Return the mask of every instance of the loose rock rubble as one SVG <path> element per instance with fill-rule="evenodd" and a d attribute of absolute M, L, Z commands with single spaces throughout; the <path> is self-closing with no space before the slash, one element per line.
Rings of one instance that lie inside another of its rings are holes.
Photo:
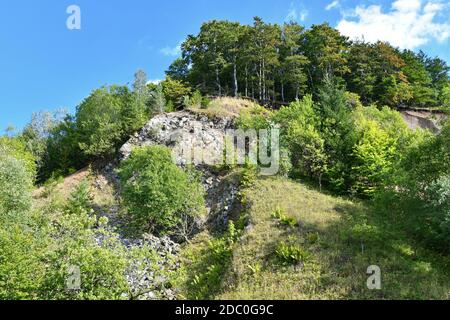
<path fill-rule="evenodd" d="M 176 292 L 171 288 L 166 288 L 168 281 L 166 274 L 176 271 L 180 266 L 177 254 L 179 251 L 179 244 L 172 241 L 167 237 L 160 238 L 147 234 L 141 239 L 132 240 L 126 239 L 121 240 L 130 250 L 136 247 L 148 246 L 157 252 L 159 257 L 158 266 L 159 273 L 155 275 L 155 271 L 154 265 L 151 270 L 147 267 L 152 263 L 149 261 L 136 260 L 129 270 L 127 278 L 131 288 L 131 298 L 141 300 L 153 300 L 157 299 L 172 300 L 176 299 Z"/>

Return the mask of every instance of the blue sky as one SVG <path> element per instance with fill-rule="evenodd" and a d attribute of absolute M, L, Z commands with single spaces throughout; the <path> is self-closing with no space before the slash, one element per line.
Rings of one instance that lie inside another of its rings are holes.
<path fill-rule="evenodd" d="M 251 23 L 253 16 L 259 16 L 269 22 L 281 23 L 287 20 L 296 20 L 307 26 L 327 21 L 352 38 L 363 36 L 367 41 L 387 40 L 400 47 L 407 47 L 415 50 L 422 49 L 431 55 L 438 55 L 450 62 L 450 26 L 446 21 L 450 21 L 449 0 L 382 0 L 378 1 L 332 0 L 307 1 L 293 0 L 167 0 L 163 1 L 145 0 L 1 0 L 0 8 L 0 133 L 10 124 L 20 128 L 30 120 L 33 112 L 66 108 L 71 112 L 94 89 L 106 84 L 124 84 L 132 81 L 135 70 L 142 67 L 147 73 L 150 80 L 162 79 L 165 70 L 178 54 L 177 46 L 188 34 L 197 33 L 202 22 L 213 19 L 223 19 Z M 67 7 L 73 4 L 81 8 L 81 30 L 70 30 L 66 27 Z"/>

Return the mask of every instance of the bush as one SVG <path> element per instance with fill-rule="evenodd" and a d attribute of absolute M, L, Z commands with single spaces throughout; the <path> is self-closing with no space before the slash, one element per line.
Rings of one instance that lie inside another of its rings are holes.
<path fill-rule="evenodd" d="M 293 244 L 289 244 L 285 242 L 281 242 L 278 246 L 275 252 L 277 257 L 283 264 L 288 265 L 303 263 L 307 261 L 309 255 L 306 250 L 299 246 Z"/>
<path fill-rule="evenodd" d="M 292 166 L 292 172 L 299 176 L 315 178 L 321 186 L 322 177 L 327 170 L 327 156 L 324 149 L 325 143 L 317 129 L 318 124 L 316 115 L 313 106 L 312 96 L 307 96 L 301 101 L 292 102 L 288 107 L 284 107 L 277 113 L 273 116 L 273 120 L 281 126 L 281 140 L 282 148 L 287 150 L 291 158 L 291 164 L 285 162 L 285 165 Z"/>
<path fill-rule="evenodd" d="M 35 175 L 36 171 L 36 160 L 32 153 L 27 150 L 25 142 L 20 138 L 14 137 L 10 137 L 2 136 L 0 139 L 0 156 L 10 156 L 22 162 L 22 164 L 31 175 Z"/>
<path fill-rule="evenodd" d="M 432 183 L 430 185 L 426 190 L 425 195 L 425 208 L 426 216 L 424 220 L 425 224 L 420 224 L 426 231 L 430 240 L 435 247 L 443 248 L 445 251 L 450 252 L 450 175 L 446 175 L 438 179 Z"/>
<path fill-rule="evenodd" d="M 270 126 L 270 121 L 271 113 L 265 108 L 256 104 L 248 108 L 244 108 L 239 112 L 239 116 L 236 121 L 237 127 L 244 130 L 255 130 L 257 131 L 263 129 L 268 129 Z"/>
<path fill-rule="evenodd" d="M 297 224 L 297 223 L 296 219 L 287 215 L 284 210 L 280 208 L 276 208 L 272 213 L 272 218 L 279 220 L 281 224 L 291 227 L 295 227 Z"/>
<path fill-rule="evenodd" d="M 32 197 L 31 196 L 31 191 L 33 187 L 33 175 L 26 169 L 26 165 L 23 160 L 19 160 L 12 156 L 5 154 L 0 151 L 0 224 L 8 224 L 19 221 L 23 223 L 27 218 L 27 213 L 31 206 Z"/>
<path fill-rule="evenodd" d="M 178 80 L 173 79 L 168 76 L 165 80 L 161 82 L 166 101 L 174 106 L 174 109 L 177 109 L 183 106 L 183 101 L 185 96 L 189 96 L 191 92 L 191 88 L 182 82 Z"/>
<path fill-rule="evenodd" d="M 187 96 L 184 97 L 184 101 L 183 104 L 185 108 L 202 108 L 203 106 L 203 98 L 199 90 L 195 91 L 191 97 Z"/>
<path fill-rule="evenodd" d="M 173 163 L 170 150 L 162 146 L 135 148 L 129 158 L 122 162 L 119 172 L 124 203 L 141 231 L 148 231 L 160 234 L 174 234 L 176 228 L 182 224 L 184 218 L 191 219 L 204 211 L 204 205 L 203 190 L 196 176 L 188 173 L 179 168 Z"/>

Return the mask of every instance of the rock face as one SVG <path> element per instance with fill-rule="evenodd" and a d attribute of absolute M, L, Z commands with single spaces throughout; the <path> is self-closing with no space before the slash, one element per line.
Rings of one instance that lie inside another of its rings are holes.
<path fill-rule="evenodd" d="M 133 147 L 139 146 L 158 145 L 164 145 L 180 152 L 189 148 L 194 148 L 201 150 L 206 148 L 209 154 L 213 154 L 222 155 L 224 146 L 224 137 L 227 129 L 234 129 L 234 122 L 232 118 L 215 118 L 211 119 L 204 115 L 194 113 L 187 111 L 183 111 L 165 114 L 162 114 L 153 118 L 120 149 L 120 152 L 124 158 L 129 156 Z M 186 165 L 186 159 L 179 153 L 174 159 L 178 165 Z M 203 153 L 207 156 L 207 151 Z"/>
<path fill-rule="evenodd" d="M 447 117 L 443 114 L 434 114 L 430 112 L 422 111 L 404 110 L 406 111 L 401 111 L 401 114 L 407 124 L 409 128 L 414 130 L 418 128 L 427 129 L 431 130 L 432 132 L 436 133 L 440 131 L 440 122 Z"/>
<path fill-rule="evenodd" d="M 207 220 L 199 221 L 199 225 L 210 222 L 219 227 L 227 225 L 229 214 L 232 210 L 238 191 L 238 181 L 220 174 L 211 164 L 221 162 L 225 145 L 226 130 L 234 129 L 234 119 L 230 117 L 220 118 L 210 118 L 205 115 L 184 111 L 162 114 L 153 118 L 120 149 L 122 159 L 127 158 L 131 153 L 133 148 L 140 146 L 163 145 L 172 149 L 174 162 L 181 167 L 192 164 L 203 174 L 202 183 L 206 192 L 206 204 L 208 212 Z"/>

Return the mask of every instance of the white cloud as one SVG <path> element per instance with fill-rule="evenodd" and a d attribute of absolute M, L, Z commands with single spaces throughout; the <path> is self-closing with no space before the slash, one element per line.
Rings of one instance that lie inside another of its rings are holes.
<path fill-rule="evenodd" d="M 299 20 L 303 23 L 306 19 L 309 13 L 305 8 L 298 9 L 295 5 L 293 1 L 290 6 L 290 8 L 287 15 L 285 19 L 285 21 L 295 21 Z"/>
<path fill-rule="evenodd" d="M 328 5 L 324 8 L 328 11 L 333 9 L 336 8 L 340 7 L 340 3 L 339 0 L 334 0 L 334 1 L 328 4 Z"/>
<path fill-rule="evenodd" d="M 147 81 L 147 85 L 149 84 L 153 84 L 157 85 L 159 84 L 164 80 L 158 79 L 154 79 L 156 80 L 149 80 Z"/>
<path fill-rule="evenodd" d="M 380 5 L 362 6 L 358 6 L 353 10 L 353 14 L 344 15 L 342 19 L 337 25 L 337 29 L 343 34 L 354 40 L 364 40 L 370 42 L 375 42 L 379 40 L 388 42 L 392 45 L 405 49 L 414 49 L 428 43 L 433 39 L 442 42 L 446 41 L 450 36 L 450 24 L 446 22 L 437 22 L 436 19 L 440 13 L 448 9 L 450 2 L 444 3 L 439 1 L 433 0 L 424 1 L 420 0 L 395 0 L 392 5 L 390 11 L 384 13 Z"/>
<path fill-rule="evenodd" d="M 181 53 L 181 49 L 182 41 L 181 41 L 174 47 L 170 47 L 168 46 L 161 49 L 160 52 L 161 53 L 166 56 L 168 56 L 175 57 L 180 55 Z"/>

